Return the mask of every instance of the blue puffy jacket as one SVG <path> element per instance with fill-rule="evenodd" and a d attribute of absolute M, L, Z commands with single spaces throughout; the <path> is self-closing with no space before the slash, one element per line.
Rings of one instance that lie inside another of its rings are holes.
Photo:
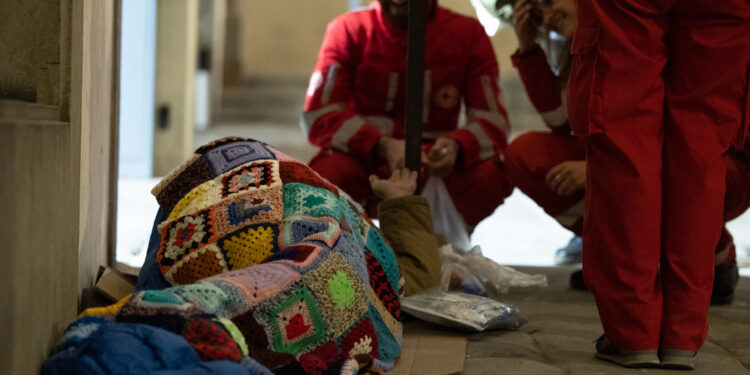
<path fill-rule="evenodd" d="M 257 374 L 268 375 L 272 373 L 250 358 L 246 358 L 241 364 L 224 360 L 204 362 L 183 337 L 165 330 L 144 324 L 126 323 L 113 323 L 98 317 L 88 317 L 79 319 L 70 325 L 65 335 L 65 341 L 57 353 L 46 360 L 41 369 L 41 375 L 61 375 L 66 374 L 87 375 L 91 374 L 102 375 L 118 374 L 159 375 Z"/>

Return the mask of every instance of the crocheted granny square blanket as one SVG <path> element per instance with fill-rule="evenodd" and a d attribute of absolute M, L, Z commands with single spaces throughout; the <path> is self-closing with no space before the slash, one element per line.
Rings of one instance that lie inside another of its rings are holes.
<path fill-rule="evenodd" d="M 339 372 L 352 364 L 350 359 L 364 354 L 373 358 L 376 369 L 389 370 L 400 355 L 402 334 L 400 303 L 397 295 L 399 272 L 394 254 L 382 235 L 357 203 L 304 164 L 259 141 L 233 137 L 215 141 L 199 148 L 193 156 L 156 186 L 152 192 L 169 218 L 157 226 L 162 239 L 156 258 L 164 277 L 174 286 L 165 290 L 138 292 L 124 303 L 118 315 L 118 321 L 145 322 L 162 326 L 192 338 L 199 337 L 201 355 L 211 359 L 217 341 L 238 343 L 232 360 L 245 350 L 253 358 L 273 371 L 303 371 L 309 373 Z M 192 319 L 202 314 L 224 318 L 223 322 Z M 207 340 L 211 330 L 224 333 Z"/>

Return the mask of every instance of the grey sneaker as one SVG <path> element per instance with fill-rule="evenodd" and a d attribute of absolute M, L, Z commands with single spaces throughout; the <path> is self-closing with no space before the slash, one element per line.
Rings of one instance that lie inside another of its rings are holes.
<path fill-rule="evenodd" d="M 661 349 L 661 368 L 665 369 L 682 370 L 694 370 L 694 364 L 693 359 L 697 352 L 687 350 L 673 349 Z"/>
<path fill-rule="evenodd" d="M 555 254 L 555 263 L 558 265 L 567 265 L 581 263 L 582 259 L 582 238 L 579 236 L 574 236 L 567 245 L 557 250 Z"/>
<path fill-rule="evenodd" d="M 618 348 L 609 342 L 603 334 L 595 341 L 596 353 L 597 358 L 608 361 L 627 368 L 659 368 L 661 363 L 656 349 L 650 350 L 630 350 Z"/>

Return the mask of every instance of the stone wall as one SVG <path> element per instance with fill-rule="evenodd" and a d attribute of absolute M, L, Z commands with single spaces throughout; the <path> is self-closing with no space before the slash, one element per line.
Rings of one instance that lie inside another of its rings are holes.
<path fill-rule="evenodd" d="M 65 327 L 77 317 L 81 290 L 92 286 L 99 266 L 108 262 L 111 248 L 112 186 L 116 104 L 116 17 L 117 1 L 63 0 L 3 0 L 0 15 L 0 161 L 0 237 L 2 241 L 0 258 L 0 374 L 38 374 L 41 363 L 58 345 Z"/>
<path fill-rule="evenodd" d="M 0 99 L 11 99 L 55 105 L 60 104 L 60 16 L 61 2 L 57 0 L 37 0 L 33 1 L 17 0 L 4 0 L 0 14 Z"/>
<path fill-rule="evenodd" d="M 321 2 L 273 1 L 250 1 L 234 0 L 229 3 L 237 10 L 240 23 L 239 30 L 235 31 L 242 65 L 242 73 L 244 77 L 256 76 L 292 78 L 302 77 L 307 78 L 314 67 L 327 24 L 336 17 L 347 11 L 347 2 L 342 0 Z M 517 43 L 512 28 L 504 27 L 491 39 L 503 74 L 515 75 L 515 71 L 510 63 L 510 56 L 517 47 Z M 476 17 L 469 0 L 440 0 L 440 5 L 471 17 Z"/>

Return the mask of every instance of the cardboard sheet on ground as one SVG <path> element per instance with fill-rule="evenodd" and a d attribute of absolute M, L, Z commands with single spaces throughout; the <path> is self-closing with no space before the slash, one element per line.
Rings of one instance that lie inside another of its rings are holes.
<path fill-rule="evenodd" d="M 466 353 L 467 339 L 463 334 L 448 330 L 432 324 L 417 320 L 406 321 L 404 327 L 402 352 L 400 360 L 393 370 L 389 371 L 388 375 L 439 375 L 460 374 L 463 368 Z"/>
<path fill-rule="evenodd" d="M 110 267 L 106 267 L 97 281 L 95 285 L 96 290 L 109 298 L 113 301 L 117 301 L 135 291 L 135 285 L 121 273 Z"/>

